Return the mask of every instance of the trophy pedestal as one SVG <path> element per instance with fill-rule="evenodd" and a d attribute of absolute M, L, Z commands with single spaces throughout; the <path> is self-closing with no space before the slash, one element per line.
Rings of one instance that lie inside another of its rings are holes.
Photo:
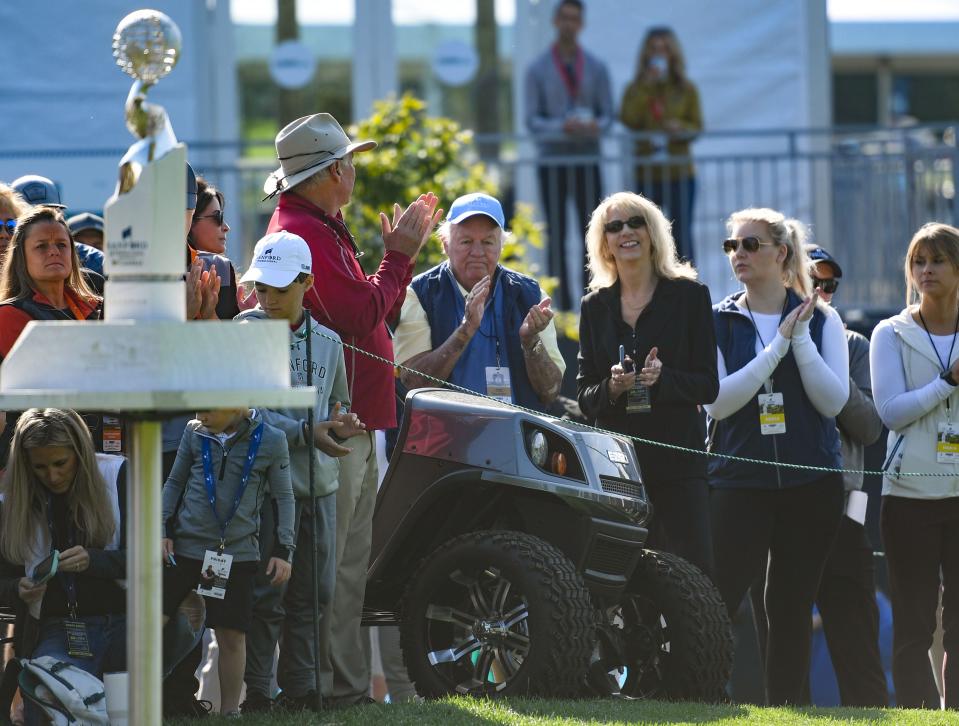
<path fill-rule="evenodd" d="M 266 407 L 310 407 L 315 399 L 314 388 L 290 388 L 288 355 L 289 329 L 284 321 L 261 321 L 245 324 L 215 321 L 180 322 L 127 320 L 107 322 L 54 321 L 29 323 L 3 363 L 0 379 L 0 410 L 20 410 L 31 407 L 65 407 L 86 410 L 118 411 L 153 418 L 211 408 Z M 52 357 L 69 362 L 69 369 L 54 374 L 51 364 Z"/>
<path fill-rule="evenodd" d="M 0 368 L 0 410 L 22 410 L 32 407 L 72 408 L 77 410 L 124 412 L 131 416 L 128 478 L 127 653 L 129 676 L 129 723 L 145 726 L 161 724 L 162 634 L 162 571 L 161 550 L 162 525 L 161 478 L 162 442 L 160 417 L 215 408 L 276 407 L 310 408 L 315 403 L 315 387 L 290 388 L 288 355 L 289 327 L 282 320 L 247 323 L 204 321 L 186 323 L 163 320 L 103 322 L 30 322 Z"/>

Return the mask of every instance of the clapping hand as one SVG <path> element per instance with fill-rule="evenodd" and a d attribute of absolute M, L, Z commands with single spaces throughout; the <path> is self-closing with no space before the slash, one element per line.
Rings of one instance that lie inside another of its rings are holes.
<path fill-rule="evenodd" d="M 639 380 L 641 384 L 648 386 L 652 386 L 656 384 L 660 377 L 662 369 L 662 361 L 657 357 L 658 353 L 658 347 L 653 347 L 645 360 L 643 368 L 639 374 Z"/>
<path fill-rule="evenodd" d="M 519 333 L 522 343 L 525 348 L 529 348 L 536 337 L 548 326 L 554 315 L 551 309 L 551 299 L 547 297 L 535 305 L 531 307 L 520 328 Z"/>
<path fill-rule="evenodd" d="M 414 260 L 444 212 L 437 208 L 438 198 L 431 192 L 420 197 L 402 212 L 399 204 L 394 204 L 392 221 L 385 213 L 380 212 L 380 218 L 385 251 L 396 250 Z"/>
<path fill-rule="evenodd" d="M 201 279 L 201 283 L 200 288 L 201 294 L 200 319 L 216 319 L 216 310 L 220 289 L 220 278 L 215 268 L 211 268 L 202 272 Z"/>
<path fill-rule="evenodd" d="M 819 297 L 819 291 L 817 287 L 808 298 L 804 299 L 802 303 L 791 311 L 783 320 L 779 327 L 779 332 L 782 337 L 786 339 L 791 339 L 794 333 L 797 322 L 802 322 L 807 321 L 811 318 L 815 308 L 816 303 Z"/>
<path fill-rule="evenodd" d="M 485 305 L 489 295 L 491 282 L 490 276 L 486 275 L 478 282 L 473 287 L 465 297 L 465 311 L 462 324 L 466 326 L 467 330 L 470 335 L 474 334 L 482 323 L 482 319 L 485 311 Z"/>

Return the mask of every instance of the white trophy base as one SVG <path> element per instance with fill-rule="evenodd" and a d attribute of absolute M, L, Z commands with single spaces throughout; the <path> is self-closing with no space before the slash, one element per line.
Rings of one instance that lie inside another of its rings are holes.
<path fill-rule="evenodd" d="M 289 387 L 289 327 L 284 321 L 262 321 L 246 323 L 212 321 L 182 322 L 129 320 L 106 322 L 80 321 L 30 322 L 0 367 L 0 410 L 21 410 L 32 407 L 63 407 L 76 409 L 156 413 L 188 412 L 200 409 L 250 407 L 310 407 L 315 400 L 315 388 Z"/>

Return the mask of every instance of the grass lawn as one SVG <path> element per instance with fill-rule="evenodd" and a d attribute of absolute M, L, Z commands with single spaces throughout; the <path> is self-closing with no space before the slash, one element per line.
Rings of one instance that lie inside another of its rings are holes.
<path fill-rule="evenodd" d="M 364 706 L 321 714 L 274 715 L 257 718 L 251 715 L 238 723 L 278 726 L 309 724 L 325 724 L 340 726 L 371 726 L 383 724 L 402 726 L 516 725 L 521 726 L 581 726 L 604 724 L 709 724 L 719 726 L 730 724 L 747 724 L 783 726 L 810 724 L 817 726 L 883 724 L 890 726 L 918 726 L 959 724 L 959 712 L 877 709 L 762 708 L 748 705 L 711 705 L 644 701 L 582 700 L 573 701 L 518 699 L 507 701 L 484 701 L 462 697 L 421 704 Z M 194 724 L 188 721 L 168 721 L 167 724 Z M 237 723 L 218 718 L 212 723 Z"/>

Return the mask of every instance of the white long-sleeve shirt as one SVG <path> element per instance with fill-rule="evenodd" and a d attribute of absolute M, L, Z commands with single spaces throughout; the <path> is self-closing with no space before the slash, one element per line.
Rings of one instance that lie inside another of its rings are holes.
<path fill-rule="evenodd" d="M 941 378 L 935 377 L 920 388 L 907 391 L 907 386 L 900 341 L 890 321 L 885 319 L 873 331 L 870 348 L 870 362 L 874 400 L 881 419 L 890 430 L 899 431 L 936 408 L 954 392 L 955 388 Z M 932 335 L 932 340 L 941 362 L 948 361 L 953 335 Z"/>
<path fill-rule="evenodd" d="M 791 344 L 805 392 L 818 412 L 824 416 L 833 417 L 840 412 L 849 395 L 849 372 L 848 351 L 843 324 L 837 312 L 829 307 L 819 306 L 826 317 L 823 330 L 821 355 L 810 335 L 809 321 L 797 322 L 791 339 L 785 339 L 779 334 L 780 314 L 752 313 L 758 333 L 756 343 L 756 357 L 741 369 L 733 373 L 728 373 L 722 352 L 717 348 L 718 373 L 720 381 L 720 390 L 716 401 L 704 407 L 712 418 L 719 420 L 726 418 L 742 408 L 757 394 L 787 353 Z M 748 316 L 748 311 L 744 304 L 737 302 L 737 306 Z"/>

